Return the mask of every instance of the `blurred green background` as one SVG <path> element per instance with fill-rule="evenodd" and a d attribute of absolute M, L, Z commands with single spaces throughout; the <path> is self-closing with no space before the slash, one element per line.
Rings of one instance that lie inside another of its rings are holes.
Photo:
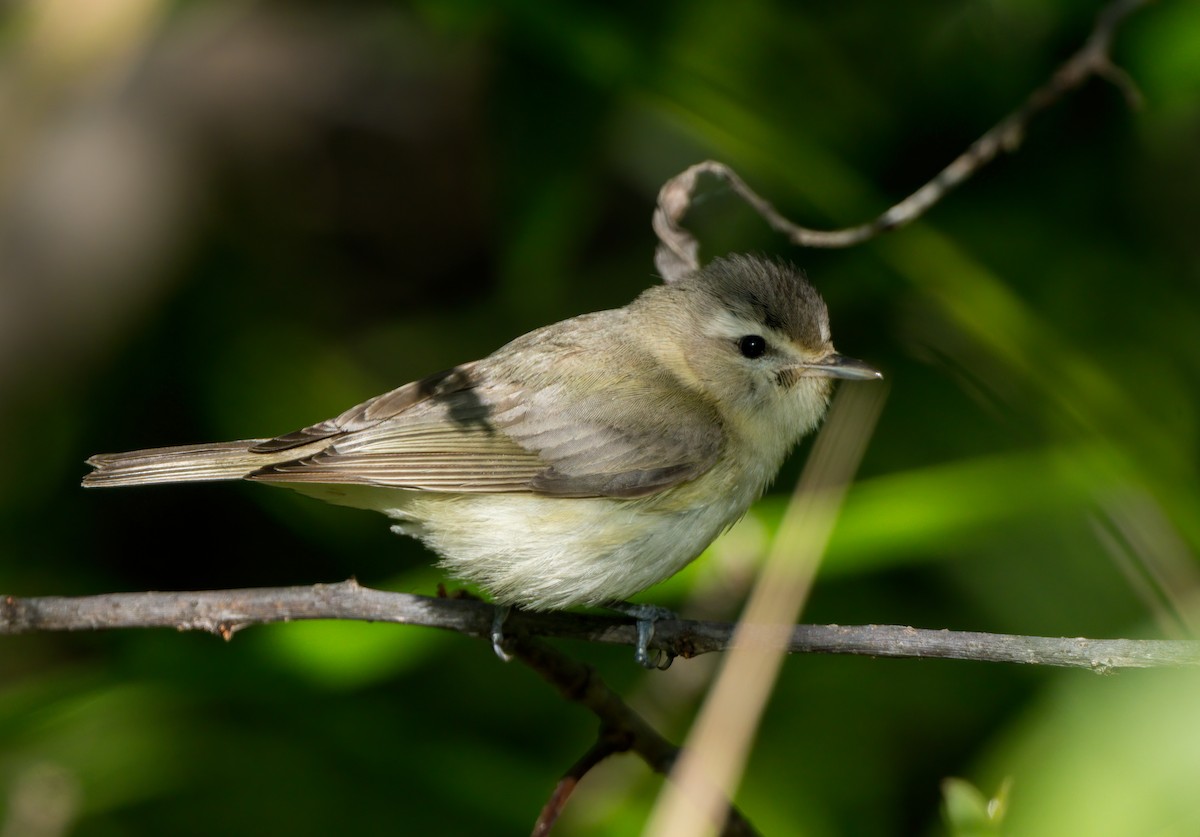
<path fill-rule="evenodd" d="M 77 485 L 92 452 L 285 433 L 410 379 L 485 354 L 533 326 L 624 302 L 655 281 L 650 213 L 660 183 L 697 160 L 719 158 L 797 222 L 828 228 L 868 220 L 925 181 L 1044 80 L 1085 37 L 1097 5 L 1085 2 L 580 2 L 252 3 L 50 0 L 6 4 L 0 32 L 0 591 L 19 596 L 300 584 L 356 577 L 366 585 L 432 594 L 441 578 L 418 544 L 391 536 L 383 519 L 261 486 L 232 484 L 84 493 Z M 1096 81 L 1035 122 L 1019 154 L 999 160 L 913 226 L 847 252 L 789 249 L 729 195 L 713 190 L 696 216 L 706 257 L 746 249 L 784 255 L 805 267 L 829 304 L 838 348 L 886 370 L 891 395 L 803 618 L 1071 636 L 1189 636 L 1200 575 L 1200 480 L 1197 475 L 1200 291 L 1200 4 L 1172 0 L 1144 9 L 1119 32 L 1115 55 L 1145 95 L 1133 111 L 1115 88 Z M 593 740 L 594 720 L 469 638 L 393 626 L 313 623 L 254 628 L 232 642 L 165 631 L 7 637 L 0 644 L 0 835 L 526 834 L 558 776 Z M 1008 834 L 1200 834 L 1200 680 L 1191 672 L 1093 674 L 957 662 L 800 657 L 787 660 L 737 801 L 765 834 L 854 835 L 942 834 L 941 782 L 960 775 L 990 796 L 1010 777 Z M 694 617 L 733 618 L 802 461 L 802 449 L 755 512 L 683 574 L 642 597 Z M 680 661 L 667 673 L 639 671 L 628 649 L 574 646 L 666 734 L 681 742 L 717 661 Z M 633 757 L 620 757 L 587 776 L 559 825 L 563 835 L 637 834 L 661 782 Z"/>

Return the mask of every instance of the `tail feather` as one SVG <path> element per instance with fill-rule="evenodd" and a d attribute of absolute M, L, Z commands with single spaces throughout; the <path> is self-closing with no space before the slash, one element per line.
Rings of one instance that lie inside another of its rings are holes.
<path fill-rule="evenodd" d="M 284 459 L 294 458 L 294 451 L 287 451 L 285 456 L 250 452 L 252 447 L 267 442 L 264 438 L 230 442 L 189 445 L 140 450 L 124 453 L 101 454 L 88 458 L 87 463 L 95 469 L 82 480 L 83 487 L 109 487 L 166 483 L 229 480 L 241 479 L 261 468 Z"/>

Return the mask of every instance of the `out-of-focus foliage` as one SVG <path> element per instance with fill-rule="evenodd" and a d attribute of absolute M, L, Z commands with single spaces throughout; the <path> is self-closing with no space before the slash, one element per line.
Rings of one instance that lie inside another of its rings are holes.
<path fill-rule="evenodd" d="M 1087 34 L 1096 5 L 1083 3 L 491 2 L 333 4 L 32 0 L 5 6 L 0 44 L 0 591 L 21 596 L 286 584 L 343 579 L 431 594 L 440 578 L 418 545 L 389 535 L 384 520 L 260 486 L 226 485 L 83 493 L 83 458 L 100 451 L 287 432 L 424 373 L 480 356 L 535 325 L 627 301 L 654 280 L 649 218 L 658 185 L 699 158 L 722 159 L 797 222 L 829 227 L 867 220 L 923 182 L 1040 83 Z M 1200 526 L 1197 460 L 1200 377 L 1200 11 L 1195 3 L 1165 0 L 1137 14 L 1117 36 L 1116 57 L 1145 95 L 1136 111 L 1098 81 L 1035 122 L 1018 154 L 999 160 L 912 227 L 847 252 L 789 251 L 743 208 L 716 193 L 697 214 L 707 257 L 734 249 L 780 253 L 805 266 L 829 302 L 838 348 L 886 370 L 892 393 L 804 618 L 1099 637 L 1185 635 L 1194 618 Z M 0 655 L 0 835 L 524 834 L 558 776 L 590 743 L 595 723 L 522 670 L 466 638 L 380 625 L 313 624 L 250 629 L 233 642 L 162 632 L 4 638 Z M 1011 780 L 1002 827 L 1016 834 L 1196 833 L 1200 819 L 1197 678 L 1179 673 L 1090 674 L 947 662 L 798 657 L 787 662 L 737 802 L 766 834 L 968 833 L 986 798 Z M 733 617 L 782 504 L 772 496 L 691 568 L 644 597 L 694 616 Z M 669 673 L 641 673 L 626 649 L 576 647 L 669 735 L 681 740 L 712 671 L 712 660 L 679 661 Z M 584 780 L 559 827 L 568 835 L 635 834 L 660 784 L 637 760 L 611 760 Z M 779 481 L 784 493 L 799 470 L 799 455 Z"/>

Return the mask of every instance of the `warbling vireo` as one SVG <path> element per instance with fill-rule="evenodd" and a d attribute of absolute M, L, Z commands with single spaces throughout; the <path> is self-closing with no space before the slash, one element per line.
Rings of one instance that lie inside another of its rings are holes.
<path fill-rule="evenodd" d="M 879 371 L 834 352 L 824 300 L 795 268 L 754 257 L 721 258 L 668 284 L 651 287 L 624 308 L 585 314 L 524 334 L 487 357 L 389 391 L 330 419 L 276 438 L 171 447 L 93 456 L 84 487 L 243 479 L 282 485 L 330 502 L 380 511 L 397 521 L 394 530 L 423 540 L 451 575 L 483 586 L 498 603 L 536 610 L 618 603 L 677 572 L 742 515 L 763 492 L 794 445 L 816 426 L 826 410 L 834 378 L 878 379 Z"/>

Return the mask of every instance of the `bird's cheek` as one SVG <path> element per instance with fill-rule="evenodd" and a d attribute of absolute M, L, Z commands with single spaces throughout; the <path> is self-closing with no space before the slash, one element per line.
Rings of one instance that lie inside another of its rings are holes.
<path fill-rule="evenodd" d="M 833 387 L 833 379 L 826 377 L 820 377 L 803 375 L 801 371 L 798 371 L 789 389 L 792 398 L 809 401 L 827 402 L 831 395 Z"/>
<path fill-rule="evenodd" d="M 789 367 L 778 371 L 775 375 L 775 380 L 778 385 L 785 389 L 791 389 L 800 379 L 800 370 Z"/>

